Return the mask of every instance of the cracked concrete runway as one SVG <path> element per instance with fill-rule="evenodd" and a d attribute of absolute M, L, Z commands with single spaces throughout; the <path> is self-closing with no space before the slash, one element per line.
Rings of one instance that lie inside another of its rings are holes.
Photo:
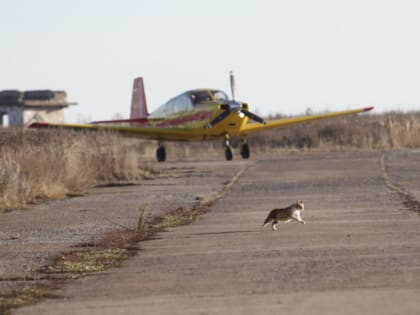
<path fill-rule="evenodd" d="M 385 184 L 386 178 L 412 196 L 415 200 L 419 200 L 420 152 L 399 152 L 358 152 L 293 154 L 274 156 L 248 161 L 189 163 L 199 174 L 201 166 L 209 172 L 225 168 L 233 173 L 247 164 L 247 170 L 225 196 L 212 206 L 210 212 L 191 225 L 168 229 L 153 240 L 142 243 L 139 254 L 126 261 L 122 267 L 69 282 L 55 293 L 61 297 L 16 310 L 13 314 L 275 314 L 280 312 L 291 314 L 420 314 L 420 215 L 403 204 L 405 196 Z M 296 200 L 302 200 L 306 203 L 303 215 L 307 225 L 292 223 L 280 225 L 277 232 L 262 227 L 262 223 L 269 210 L 275 207 L 286 206 Z M 201 179 L 205 188 L 207 179 L 205 175 Z M 382 156 L 387 167 L 381 167 Z M 171 187 L 167 186 L 167 193 L 171 194 Z"/>

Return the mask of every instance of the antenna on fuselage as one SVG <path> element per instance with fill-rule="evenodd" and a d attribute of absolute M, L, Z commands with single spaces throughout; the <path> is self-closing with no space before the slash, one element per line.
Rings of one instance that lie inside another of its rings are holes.
<path fill-rule="evenodd" d="M 230 83 L 232 99 L 235 100 L 235 79 L 233 71 L 230 71 Z"/>

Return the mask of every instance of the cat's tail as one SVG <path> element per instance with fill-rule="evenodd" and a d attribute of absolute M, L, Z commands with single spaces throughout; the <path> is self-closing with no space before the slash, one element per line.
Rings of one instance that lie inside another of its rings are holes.
<path fill-rule="evenodd" d="M 263 228 L 264 227 L 271 221 L 271 219 L 270 215 L 268 215 L 263 224 Z"/>

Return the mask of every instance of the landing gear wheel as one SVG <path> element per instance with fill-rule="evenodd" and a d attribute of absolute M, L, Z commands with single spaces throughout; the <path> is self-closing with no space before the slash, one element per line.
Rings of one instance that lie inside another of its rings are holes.
<path fill-rule="evenodd" d="M 226 160 L 232 160 L 233 158 L 233 152 L 231 147 L 230 146 L 226 146 L 225 149 L 225 154 Z"/>
<path fill-rule="evenodd" d="M 246 143 L 245 143 L 241 145 L 240 149 L 240 153 L 243 159 L 248 159 L 250 156 L 250 152 L 249 145 Z"/>
<path fill-rule="evenodd" d="M 164 146 L 159 146 L 157 149 L 156 154 L 156 158 L 158 162 L 164 162 L 166 159 L 166 151 Z"/>

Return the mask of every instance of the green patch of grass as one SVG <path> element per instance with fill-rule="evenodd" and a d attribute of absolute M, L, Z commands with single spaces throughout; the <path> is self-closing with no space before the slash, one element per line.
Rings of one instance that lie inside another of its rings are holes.
<path fill-rule="evenodd" d="M 126 249 L 114 248 L 107 249 L 95 249 L 84 251 L 77 251 L 65 254 L 58 257 L 53 265 L 47 267 L 46 271 L 50 273 L 86 273 L 103 271 L 110 268 L 120 266 L 121 262 L 129 256 Z"/>
<path fill-rule="evenodd" d="M 189 218 L 186 218 L 182 216 L 168 214 L 163 216 L 162 216 L 158 222 L 156 223 L 156 227 L 164 228 L 167 227 L 173 227 L 185 224 L 186 221 L 189 221 Z"/>
<path fill-rule="evenodd" d="M 55 297 L 49 293 L 47 289 L 39 286 L 31 286 L 29 287 L 25 287 L 21 289 L 17 289 L 7 292 L 0 292 L 0 314 L 6 315 L 11 314 L 12 309 L 33 304 L 37 302 L 41 299 L 47 297 Z"/>
<path fill-rule="evenodd" d="M 152 223 L 152 227 L 159 229 L 170 227 L 175 227 L 177 226 L 189 224 L 195 221 L 199 216 L 208 211 L 203 207 L 194 207 L 190 208 L 180 207 L 179 208 L 165 212 L 164 214 L 155 218 Z"/>

